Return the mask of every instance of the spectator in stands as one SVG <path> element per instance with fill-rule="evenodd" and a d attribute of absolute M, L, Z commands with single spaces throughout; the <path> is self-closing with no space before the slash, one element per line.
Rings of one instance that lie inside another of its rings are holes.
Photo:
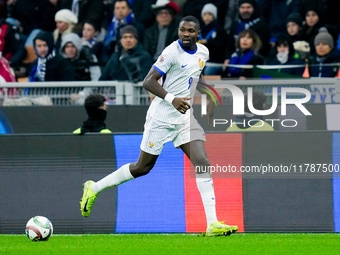
<path fill-rule="evenodd" d="M 124 26 L 129 25 L 133 25 L 137 29 L 139 38 L 141 39 L 143 31 L 142 26 L 134 21 L 134 14 L 131 9 L 130 4 L 128 0 L 117 0 L 114 5 L 113 15 L 109 23 L 106 35 L 103 42 L 104 46 L 103 49 L 102 62 L 107 62 L 107 61 L 116 49 L 116 45 L 119 40 L 120 36 L 120 31 Z"/>
<path fill-rule="evenodd" d="M 291 42 L 293 43 L 296 41 L 300 41 L 301 39 L 301 31 L 303 19 L 299 13 L 295 12 L 290 14 L 289 14 L 285 20 L 286 28 L 286 32 L 290 38 Z"/>
<path fill-rule="evenodd" d="M 138 42 L 138 34 L 136 29 L 130 25 L 126 25 L 121 31 L 121 46 L 119 50 L 113 54 L 104 69 L 100 80 L 121 80 L 133 82 L 138 82 L 143 80 L 151 67 L 153 62 L 151 57 L 149 53 L 145 51 L 142 47 Z"/>
<path fill-rule="evenodd" d="M 337 74 L 339 69 L 337 65 L 331 66 L 333 65 L 327 65 L 325 64 L 340 63 L 340 53 L 338 49 L 334 47 L 334 41 L 332 36 L 328 32 L 326 28 L 322 27 L 317 35 L 314 40 L 315 50 L 316 48 L 316 53 L 312 57 L 311 62 L 312 66 L 310 68 L 310 77 L 335 77 Z"/>
<path fill-rule="evenodd" d="M 295 55 L 295 51 L 292 43 L 290 39 L 287 35 L 283 34 L 281 34 L 281 35 L 277 37 L 277 40 L 275 44 L 274 50 L 271 56 L 268 58 L 267 63 L 269 65 L 276 65 L 283 66 L 283 67 L 283 68 L 278 68 L 277 71 L 279 73 L 285 73 L 299 76 L 300 77 L 302 76 L 304 69 L 304 61 L 300 59 L 298 55 L 296 57 Z M 284 68 L 285 65 L 299 65 L 302 67 Z"/>
<path fill-rule="evenodd" d="M 301 33 L 301 39 L 304 41 L 308 42 L 311 50 L 311 54 L 315 54 L 314 39 L 315 37 L 318 33 L 319 29 L 322 25 L 322 21 L 320 19 L 318 9 L 312 6 L 305 11 L 305 23 L 302 28 Z"/>
<path fill-rule="evenodd" d="M 82 27 L 85 21 L 90 21 L 94 23 L 96 27 L 100 27 L 102 23 L 102 19 L 104 10 L 103 0 L 58 0 L 57 3 L 57 10 L 66 9 L 67 9 L 71 10 L 76 17 L 77 17 L 78 23 L 74 29 L 74 32 L 81 34 Z"/>
<path fill-rule="evenodd" d="M 18 66 L 26 56 L 25 42 L 25 38 L 21 33 L 16 20 L 8 17 L 5 21 L 0 23 L 0 51 L 5 59 L 6 58 L 11 66 L 12 67 Z M 10 20 L 13 21 L 14 22 L 10 22 Z"/>
<path fill-rule="evenodd" d="M 29 81 L 33 82 L 36 81 L 74 81 L 74 75 L 72 67 L 68 61 L 55 52 L 53 47 L 54 43 L 52 34 L 48 32 L 41 32 L 37 34 L 34 40 L 34 49 L 36 54 L 38 58 L 33 62 L 34 66 L 29 75 Z"/>
<path fill-rule="evenodd" d="M 108 129 L 106 127 L 105 121 L 107 113 L 107 107 L 105 103 L 106 100 L 104 96 L 97 94 L 90 94 L 85 100 L 84 106 L 86 110 L 88 116 L 87 120 L 83 122 L 83 125 L 79 128 L 73 131 L 74 134 L 84 135 L 84 134 L 89 132 L 106 133 L 110 133 L 112 132 Z"/>
<path fill-rule="evenodd" d="M 155 16 L 151 6 L 153 4 L 157 1 L 155 0 L 134 0 L 129 2 L 132 4 L 132 8 L 133 12 L 135 15 L 135 19 L 136 23 L 142 24 L 144 28 L 145 29 L 151 27 L 155 22 Z"/>
<path fill-rule="evenodd" d="M 238 19 L 232 24 L 230 33 L 232 38 L 236 41 L 239 33 L 245 29 L 251 29 L 256 32 L 260 39 L 261 39 L 262 45 L 260 52 L 263 56 L 268 56 L 270 49 L 269 41 L 270 39 L 269 26 L 260 15 L 257 8 L 257 4 L 256 0 L 239 0 Z M 235 45 L 236 44 L 232 43 L 227 46 L 227 60 L 230 56 L 235 49 Z"/>
<path fill-rule="evenodd" d="M 228 7 L 225 16 L 224 25 L 224 29 L 229 35 L 230 33 L 231 27 L 234 22 L 235 21 L 237 20 L 239 3 L 238 4 L 239 0 L 229 0 L 228 5 Z"/>
<path fill-rule="evenodd" d="M 238 37 L 236 44 L 236 51 L 232 55 L 230 60 L 229 65 L 222 75 L 222 77 L 237 78 L 244 79 L 253 77 L 253 68 L 242 68 L 231 66 L 234 65 L 258 65 L 263 64 L 264 60 L 262 56 L 258 55 L 258 51 L 261 47 L 261 41 L 258 35 L 253 30 L 247 29 L 241 32 Z"/>
<path fill-rule="evenodd" d="M 245 114 L 237 117 L 227 129 L 226 132 L 237 132 L 258 131 L 274 131 L 273 126 L 263 120 L 263 116 L 253 114 L 250 110 L 248 106 L 248 95 L 246 95 L 244 100 L 244 104 Z M 265 110 L 266 95 L 261 91 L 254 91 L 252 95 L 252 103 L 253 107 L 257 110 Z"/>
<path fill-rule="evenodd" d="M 143 45 L 145 50 L 152 56 L 154 61 L 156 61 L 158 57 L 164 49 L 168 45 L 178 38 L 178 26 L 176 16 L 178 14 L 179 10 L 178 6 L 174 2 L 166 0 L 158 0 L 152 7 L 156 15 L 156 21 L 154 25 L 146 30 L 145 32 Z"/>
<path fill-rule="evenodd" d="M 63 37 L 67 34 L 72 32 L 75 25 L 78 21 L 77 18 L 70 10 L 66 9 L 61 9 L 63 10 L 60 10 L 56 13 L 55 18 L 57 28 L 55 30 L 53 34 L 55 43 L 55 47 L 57 51 L 59 50 Z"/>
<path fill-rule="evenodd" d="M 1 52 L 0 54 L 0 84 L 2 84 L 10 82 L 16 82 L 16 78 L 13 70 L 10 66 L 7 60 L 3 57 L 1 57 Z M 18 95 L 19 90 L 16 88 L 8 88 L 6 89 L 0 88 L 0 97 L 5 95 L 6 94 L 11 97 L 11 96 L 15 96 Z M 0 101 L 0 105 L 4 104 L 3 103 L 1 99 Z"/>
<path fill-rule="evenodd" d="M 278 36 L 285 32 L 285 18 L 292 13 L 297 13 L 301 12 L 301 0 L 279 0 L 281 1 L 273 0 L 258 0 L 258 7 L 262 10 L 262 14 L 267 24 L 269 24 L 271 37 L 270 40 L 271 45 L 274 46 Z"/>
<path fill-rule="evenodd" d="M 99 59 L 102 53 L 102 48 L 103 44 L 100 42 L 104 39 L 99 35 L 101 35 L 100 31 L 100 27 L 95 25 L 96 24 L 91 21 L 85 21 L 82 32 L 82 45 L 90 48 L 93 54 Z"/>
<path fill-rule="evenodd" d="M 202 10 L 201 15 L 203 22 L 201 25 L 201 33 L 199 36 L 199 43 L 205 45 L 209 50 L 209 62 L 218 63 L 223 63 L 224 59 L 225 46 L 227 39 L 227 35 L 223 28 L 219 26 L 217 18 L 217 9 L 215 5 L 209 3 L 204 6 Z M 204 75 L 220 75 L 222 72 L 222 68 L 213 66 L 206 66 L 204 70 Z"/>
<path fill-rule="evenodd" d="M 11 17 L 12 17 L 20 21 L 21 25 L 23 28 L 23 32 L 27 37 L 31 32 L 31 31 L 38 28 L 47 31 L 52 32 L 55 28 L 55 23 L 54 18 L 56 11 L 55 7 L 52 0 L 17 0 L 15 1 L 11 1 L 10 7 L 12 8 Z"/>
<path fill-rule="evenodd" d="M 65 35 L 62 41 L 60 50 L 60 54 L 69 61 L 73 68 L 75 80 L 80 81 L 97 81 L 101 75 L 101 71 L 96 57 L 92 53 L 90 48 L 86 46 L 84 47 L 81 46 L 81 39 L 77 34 L 73 33 L 68 33 L 70 34 Z"/>

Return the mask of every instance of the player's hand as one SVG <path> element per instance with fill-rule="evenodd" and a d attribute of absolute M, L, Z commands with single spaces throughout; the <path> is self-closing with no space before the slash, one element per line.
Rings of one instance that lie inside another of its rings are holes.
<path fill-rule="evenodd" d="M 190 109 L 190 105 L 187 101 L 191 99 L 190 97 L 186 98 L 175 97 L 173 101 L 172 102 L 173 105 L 180 113 L 185 114 L 188 109 Z"/>

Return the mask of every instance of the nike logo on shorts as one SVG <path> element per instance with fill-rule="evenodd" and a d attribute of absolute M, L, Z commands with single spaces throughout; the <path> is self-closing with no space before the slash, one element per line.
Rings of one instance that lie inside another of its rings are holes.
<path fill-rule="evenodd" d="M 186 65 L 182 65 L 181 67 L 183 68 L 187 66 L 187 63 Z"/>

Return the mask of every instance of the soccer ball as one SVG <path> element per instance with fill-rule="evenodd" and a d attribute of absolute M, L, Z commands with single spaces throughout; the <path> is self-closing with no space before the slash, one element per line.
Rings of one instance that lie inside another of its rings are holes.
<path fill-rule="evenodd" d="M 43 216 L 36 216 L 34 217 L 33 217 L 27 222 L 26 227 L 26 231 L 25 231 L 28 238 L 33 241 L 46 241 L 52 236 L 53 232 L 53 226 L 50 220 L 47 218 Z"/>

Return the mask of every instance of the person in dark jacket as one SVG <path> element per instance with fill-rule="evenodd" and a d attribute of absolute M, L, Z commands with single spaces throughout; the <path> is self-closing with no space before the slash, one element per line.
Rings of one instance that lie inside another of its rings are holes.
<path fill-rule="evenodd" d="M 292 43 L 302 40 L 301 35 L 301 31 L 302 27 L 303 19 L 299 13 L 290 13 L 285 20 L 286 30 L 285 30 L 287 35 L 289 36 Z"/>
<path fill-rule="evenodd" d="M 154 61 L 156 61 L 158 57 L 164 49 L 168 45 L 178 38 L 178 32 L 177 30 L 178 26 L 176 18 L 179 10 L 178 6 L 173 2 L 168 1 L 166 4 L 158 2 L 154 5 L 151 6 L 156 14 L 156 21 L 152 27 L 148 28 L 145 32 L 143 44 L 144 49 L 152 56 Z"/>
<path fill-rule="evenodd" d="M 23 29 L 22 33 L 28 36 L 31 32 L 33 30 L 38 28 L 47 31 L 52 32 L 55 28 L 56 25 L 54 20 L 56 9 L 54 5 L 48 0 L 17 0 L 11 5 L 12 11 L 12 17 L 20 21 L 21 25 Z"/>
<path fill-rule="evenodd" d="M 310 76 L 313 77 L 335 77 L 337 74 L 339 69 L 337 65 L 328 65 L 334 63 L 340 63 L 340 53 L 338 49 L 334 47 L 334 41 L 332 36 L 330 35 L 325 27 L 321 27 L 317 35 L 314 40 L 314 43 L 316 51 L 314 55 L 313 55 L 311 59 Z"/>
<path fill-rule="evenodd" d="M 201 33 L 199 36 L 199 40 L 198 42 L 206 46 L 209 50 L 209 62 L 216 63 L 223 63 L 224 59 L 224 53 L 226 49 L 227 35 L 223 28 L 219 26 L 217 18 L 217 7 L 210 3 L 204 6 L 202 10 L 201 15 L 203 22 L 201 26 Z M 210 66 L 206 66 L 204 70 L 204 75 L 220 75 L 222 71 L 222 67 Z"/>
<path fill-rule="evenodd" d="M 253 78 L 253 68 L 243 68 L 232 66 L 235 65 L 258 65 L 263 64 L 264 60 L 262 56 L 257 53 L 261 46 L 261 41 L 258 35 L 253 30 L 247 29 L 241 32 L 238 37 L 236 45 L 236 51 L 232 55 L 228 67 L 222 75 L 222 77 L 237 78 L 243 79 L 248 78 Z"/>
<path fill-rule="evenodd" d="M 96 55 L 97 59 L 101 56 L 102 47 L 103 45 L 99 42 L 101 42 L 103 38 L 100 38 L 99 33 L 100 35 L 100 27 L 95 25 L 96 24 L 91 21 L 85 21 L 84 26 L 83 24 L 82 36 L 81 41 L 82 39 L 82 45 L 85 46 L 89 47 L 91 49 L 92 53 Z"/>
<path fill-rule="evenodd" d="M 54 51 L 53 44 L 54 46 L 54 40 L 52 34 L 48 32 L 39 32 L 33 41 L 34 45 L 34 49 L 36 54 L 38 58 L 33 62 L 34 66 L 29 75 L 29 81 L 33 82 L 36 81 L 74 81 L 74 75 L 72 67 L 68 61 Z"/>
<path fill-rule="evenodd" d="M 258 5 L 262 11 L 263 16 L 267 24 L 269 24 L 271 37 L 270 40 L 271 44 L 274 45 L 279 35 L 285 32 L 285 18 L 289 16 L 292 13 L 297 13 L 301 12 L 302 5 L 300 0 L 293 0 L 295 1 L 289 0 L 258 0 Z"/>
<path fill-rule="evenodd" d="M 239 6 L 238 19 L 232 24 L 230 33 L 233 37 L 234 41 L 236 41 L 239 33 L 245 29 L 251 29 L 257 33 L 262 42 L 262 46 L 259 53 L 264 56 L 268 56 L 270 49 L 270 45 L 269 43 L 270 39 L 269 26 L 261 16 L 260 16 L 256 0 L 239 0 Z M 227 54 L 227 60 L 230 55 L 236 48 L 229 48 Z M 235 46 L 232 43 L 231 46 Z"/>
<path fill-rule="evenodd" d="M 25 38 L 20 32 L 19 26 L 10 22 L 8 20 L 17 21 L 8 17 L 5 22 L 0 22 L 0 52 L 2 52 L 2 56 L 6 58 L 11 66 L 12 67 L 16 66 L 21 64 L 22 60 L 25 58 L 27 53 L 25 47 Z"/>
<path fill-rule="evenodd" d="M 305 23 L 302 28 L 301 31 L 301 39 L 309 43 L 310 49 L 310 53 L 313 54 L 315 53 L 314 41 L 315 37 L 318 33 L 319 30 L 322 25 L 322 20 L 320 20 L 319 11 L 319 10 L 312 6 L 306 9 L 304 19 Z"/>
<path fill-rule="evenodd" d="M 106 124 L 104 122 L 106 118 L 107 111 L 107 107 L 105 104 L 106 100 L 104 96 L 97 94 L 90 94 L 85 100 L 84 106 L 86 110 L 88 116 L 87 120 L 83 122 L 83 125 L 79 128 L 73 131 L 73 135 L 74 134 L 84 135 L 85 133 L 92 132 L 107 133 L 111 133 L 111 131 L 110 130 L 106 128 Z"/>
<path fill-rule="evenodd" d="M 81 39 L 77 34 L 73 33 L 69 33 L 63 38 L 60 50 L 60 55 L 69 61 L 72 66 L 74 72 L 75 80 L 80 81 L 97 81 L 101 74 L 101 72 L 96 56 L 92 53 L 90 48 L 86 46 L 81 47 Z"/>
<path fill-rule="evenodd" d="M 268 58 L 267 63 L 269 65 L 278 65 L 283 66 L 283 68 L 279 68 L 278 67 L 277 72 L 282 73 L 280 72 L 299 76 L 301 77 L 303 73 L 304 69 L 304 61 L 297 56 L 297 59 L 295 56 L 295 51 L 292 43 L 288 35 L 284 34 L 281 34 L 281 35 L 277 37 L 277 40 L 275 44 L 274 50 L 271 56 Z M 301 67 L 284 68 L 284 65 L 300 65 Z"/>
<path fill-rule="evenodd" d="M 123 81 L 138 82 L 143 80 L 148 72 L 153 63 L 150 54 L 143 49 L 141 45 L 138 44 L 138 36 L 137 31 L 132 25 L 126 25 L 121 31 L 121 37 L 120 41 L 121 45 L 121 49 L 113 54 L 105 67 L 101 76 L 99 80 L 118 80 Z"/>

